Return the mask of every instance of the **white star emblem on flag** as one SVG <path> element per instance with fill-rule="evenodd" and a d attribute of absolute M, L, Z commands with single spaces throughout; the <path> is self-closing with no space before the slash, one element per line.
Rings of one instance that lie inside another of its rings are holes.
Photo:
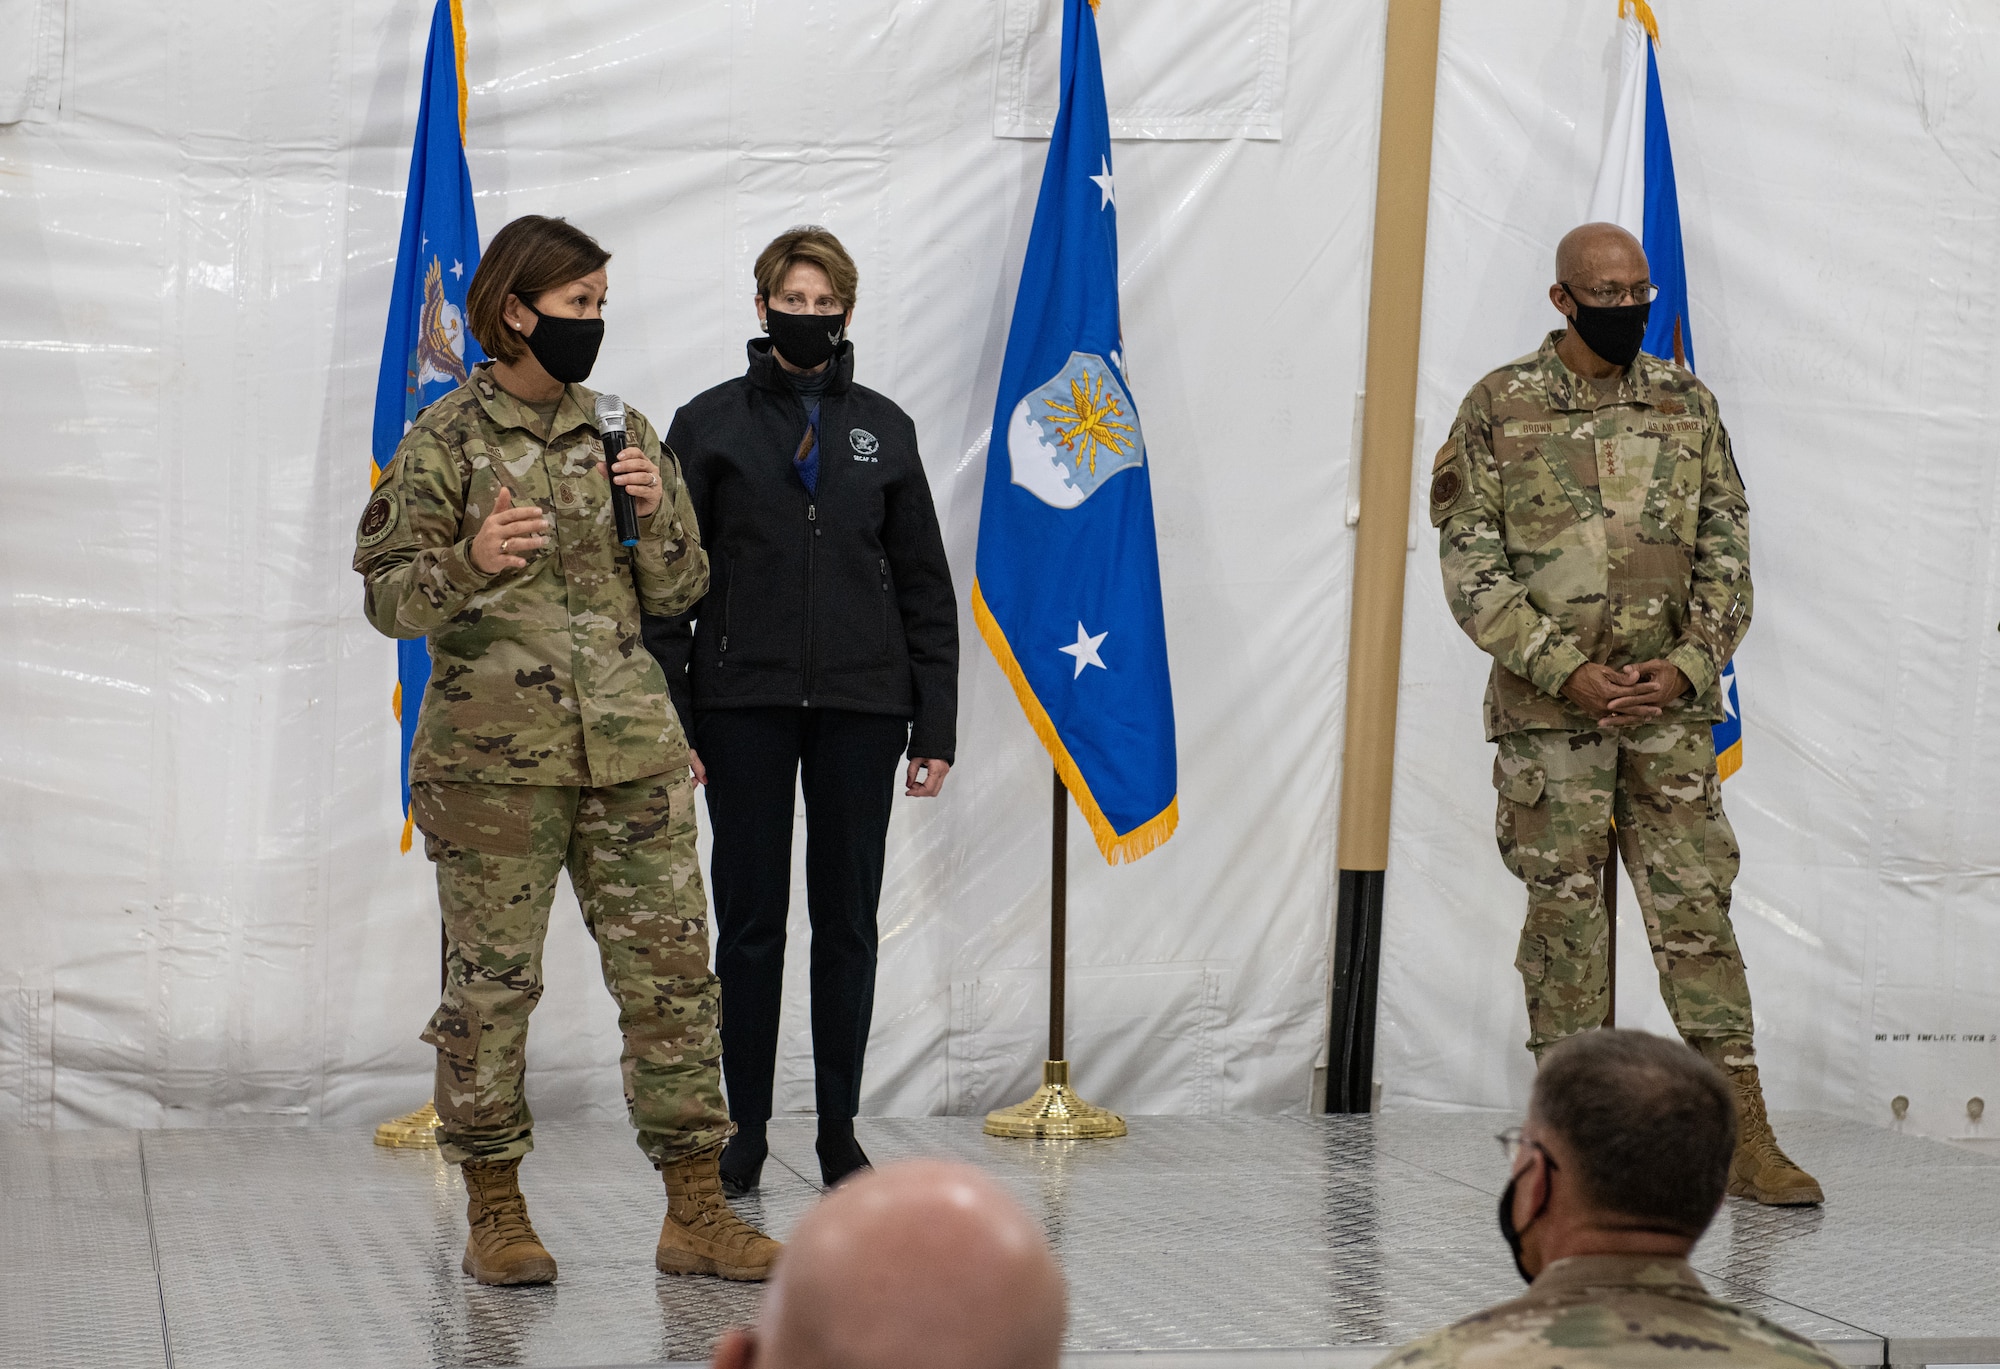
<path fill-rule="evenodd" d="M 1087 666 L 1108 670 L 1099 653 L 1099 647 L 1109 635 L 1108 630 L 1095 635 L 1089 635 L 1080 620 L 1077 625 L 1077 639 L 1074 644 L 1058 648 L 1062 653 L 1072 655 L 1076 663 L 1073 679 L 1080 677 Z"/>
<path fill-rule="evenodd" d="M 1111 206 L 1114 202 L 1114 177 L 1108 166 L 1108 157 L 1101 157 L 1102 173 L 1088 178 L 1100 188 L 1102 195 L 1101 209 Z"/>

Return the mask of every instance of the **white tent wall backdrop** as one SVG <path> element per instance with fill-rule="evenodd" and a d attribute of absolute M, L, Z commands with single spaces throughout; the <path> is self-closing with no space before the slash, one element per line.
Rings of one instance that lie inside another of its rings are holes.
<path fill-rule="evenodd" d="M 45 0 L 4 8 L 0 142 L 0 387 L 8 402 L 10 534 L 0 546 L 0 1125 L 369 1123 L 421 1101 L 438 950 L 429 865 L 398 853 L 392 645 L 366 627 L 348 555 L 367 480 L 367 434 L 430 0 L 268 7 Z M 1994 475 L 1977 442 L 1999 409 L 2000 161 L 1993 156 L 2000 19 L 1969 4 L 1659 4 L 1702 375 L 1721 395 L 1755 507 L 1758 621 L 1741 656 L 1747 763 L 1726 794 L 1746 852 L 1738 908 L 1774 1102 L 1884 1118 L 1891 1092 L 1911 1098 L 1911 1126 L 1963 1132 L 1965 1098 L 2000 1090 L 1996 798 Z M 1304 1109 L 1323 1039 L 1351 537 L 1344 515 L 1364 340 L 1383 3 L 1108 0 L 1101 14 L 1117 144 L 1126 339 L 1152 457 L 1182 756 L 1181 833 L 1138 865 L 1108 869 L 1071 824 L 1071 1053 L 1088 1096 L 1136 1113 Z M 1053 1 L 777 0 L 543 5 L 467 0 L 470 163 L 484 235 L 520 212 L 563 212 L 614 249 L 610 335 L 594 380 L 664 422 L 687 396 L 736 372 L 751 327 L 749 261 L 770 233 L 805 219 L 833 226 L 860 258 L 859 374 L 915 416 L 962 596 L 968 587 L 993 387 L 1040 167 L 1052 28 Z M 966 618 L 959 766 L 941 801 L 898 804 L 882 915 L 883 955 L 864 1112 L 975 1113 L 1026 1094 L 1043 1051 L 1049 766 Z M 1420 476 L 1469 383 L 1539 340 L 1552 244 L 1587 204 L 1616 68 L 1614 3 L 1454 4 L 1445 5 L 1422 364 Z M 1411 555 L 1378 1061 L 1386 1106 L 1518 1106 L 1530 1078 L 1513 950 L 1522 897 L 1491 845 L 1490 749 L 1477 732 L 1483 661 L 1449 621 L 1426 528 Z M 559 897 L 530 1057 L 539 1116 L 618 1113 L 615 1018 L 568 892 Z M 802 885 L 797 888 L 779 1107 L 810 1107 Z M 1638 928 L 1623 931 L 1621 1016 L 1664 1028 Z"/>

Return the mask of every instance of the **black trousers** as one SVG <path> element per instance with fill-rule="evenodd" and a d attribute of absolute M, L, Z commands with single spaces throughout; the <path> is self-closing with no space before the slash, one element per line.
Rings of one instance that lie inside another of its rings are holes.
<path fill-rule="evenodd" d="M 765 1122 L 771 1115 L 786 938 L 796 786 L 802 781 L 807 818 L 807 892 L 811 931 L 810 980 L 816 1107 L 820 1118 L 851 1119 L 856 1115 L 873 1003 L 878 943 L 877 912 L 883 876 L 885 845 L 898 768 L 909 733 L 906 719 L 857 712 L 798 708 L 717 709 L 697 714 L 695 745 L 709 777 L 705 792 L 713 839 L 710 884 L 717 916 L 716 963 L 721 985 L 723 1062 L 731 1117 L 739 1122 Z"/>

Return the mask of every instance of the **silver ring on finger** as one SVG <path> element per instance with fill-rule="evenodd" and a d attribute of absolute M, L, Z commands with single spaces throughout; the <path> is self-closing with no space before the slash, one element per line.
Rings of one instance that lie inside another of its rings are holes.
<path fill-rule="evenodd" d="M 500 545 L 500 549 L 503 555 L 509 554 L 509 547 L 510 539 L 504 537 Z"/>

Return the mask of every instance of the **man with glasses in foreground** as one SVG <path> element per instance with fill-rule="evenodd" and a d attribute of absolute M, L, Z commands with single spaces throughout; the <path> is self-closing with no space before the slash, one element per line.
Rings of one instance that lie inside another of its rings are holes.
<path fill-rule="evenodd" d="M 1459 624 L 1495 660 L 1485 698 L 1486 737 L 1496 743 L 1497 837 L 1503 860 L 1528 887 L 1528 911 L 1515 962 L 1525 981 L 1531 1050 L 1539 1060 L 1554 1043 L 1602 1025 L 1608 1010 L 1609 931 L 1599 879 L 1613 828 L 1646 924 L 1665 1002 L 1680 1034 L 1729 1080 L 1739 1111 L 1738 1139 L 1727 1191 L 1779 1206 L 1820 1203 L 1821 1187 L 1780 1150 L 1767 1120 L 1753 1046 L 1750 994 L 1728 911 L 1740 854 L 1722 804 L 1710 726 L 1723 718 L 1719 676 L 1747 630 L 1752 608 L 1746 497 L 1712 393 L 1686 369 L 1640 352 L 1654 290 L 1642 244 L 1615 224 L 1577 227 L 1559 244 L 1550 299 L 1571 326 L 1550 334 L 1538 351 L 1488 374 L 1467 396 L 1435 466 L 1429 495 L 1448 601 Z"/>
<path fill-rule="evenodd" d="M 1499 1206 L 1499 1228 L 1529 1289 L 1522 1297 L 1475 1314 L 1392 1355 L 1380 1369 L 1430 1369 L 1476 1363 L 1483 1369 L 1596 1369 L 1600 1366 L 1704 1365 L 1727 1369 L 1832 1369 L 1838 1363 L 1807 1339 L 1708 1294 L 1686 1259 L 1722 1202 L 1737 1134 L 1731 1090 L 1716 1070 L 1681 1045 L 1642 1032 L 1605 1029 L 1573 1037 L 1547 1052 L 1534 1086 L 1526 1124 L 1500 1136 L 1512 1169 Z"/>

